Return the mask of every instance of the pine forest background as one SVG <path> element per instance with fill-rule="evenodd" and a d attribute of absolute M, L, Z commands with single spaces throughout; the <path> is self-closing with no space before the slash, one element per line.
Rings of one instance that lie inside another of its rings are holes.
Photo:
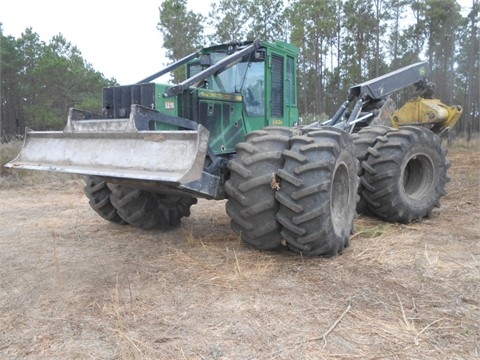
<path fill-rule="evenodd" d="M 453 133 L 468 137 L 477 136 L 480 130 L 480 92 L 479 0 L 471 0 L 471 5 L 466 13 L 462 13 L 460 5 L 453 0 L 218 0 L 212 4 L 208 18 L 187 9 L 186 0 L 159 0 L 159 16 L 157 28 L 163 35 L 163 47 L 169 60 L 175 61 L 211 43 L 251 40 L 257 38 L 268 41 L 282 40 L 293 43 L 300 48 L 298 67 L 298 105 L 303 121 L 325 118 L 333 114 L 345 99 L 352 85 L 421 60 L 428 60 L 432 71 L 430 79 L 437 84 L 435 96 L 448 105 L 458 104 L 464 108 L 464 112 Z M 32 28 L 26 28 L 19 39 L 2 33 L 0 22 L 1 94 L 0 134 L 2 142 L 22 136 L 26 126 L 38 130 L 62 130 L 70 107 L 99 112 L 102 107 L 102 87 L 117 85 L 116 79 L 107 79 L 82 57 L 81 51 L 60 33 L 45 44 Z M 180 81 L 182 73 L 174 73 L 171 81 Z"/>

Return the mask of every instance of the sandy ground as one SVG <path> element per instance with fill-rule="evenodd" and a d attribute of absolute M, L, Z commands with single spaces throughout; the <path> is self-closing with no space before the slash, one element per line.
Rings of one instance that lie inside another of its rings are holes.
<path fill-rule="evenodd" d="M 178 229 L 164 233 L 111 224 L 94 213 L 83 194 L 81 180 L 53 181 L 27 185 L 9 180 L 0 184 L 0 359 L 13 359 L 340 359 L 472 359 L 480 357 L 480 150 L 460 146 L 450 150 L 451 169 L 447 195 L 432 218 L 408 225 L 390 224 L 362 216 L 356 222 L 357 233 L 352 236 L 351 245 L 343 255 L 333 258 L 305 258 L 289 252 L 279 253 L 260 252 L 245 246 L 230 229 L 223 202 L 200 201 Z"/>

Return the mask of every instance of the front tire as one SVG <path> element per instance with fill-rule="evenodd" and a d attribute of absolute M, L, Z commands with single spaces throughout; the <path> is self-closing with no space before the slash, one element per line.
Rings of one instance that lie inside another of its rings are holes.
<path fill-rule="evenodd" d="M 84 176 L 85 185 L 84 188 L 84 193 L 89 200 L 89 204 L 94 211 L 104 219 L 113 223 L 124 225 L 128 223 L 122 219 L 115 208 L 112 204 L 110 198 L 111 192 L 107 185 L 106 181 L 103 178 L 94 176 Z"/>
<path fill-rule="evenodd" d="M 112 193 L 110 198 L 113 205 L 122 219 L 131 225 L 145 229 L 154 229 L 167 230 L 179 225 L 182 217 L 189 217 L 191 205 L 197 203 L 197 199 L 189 196 L 185 196 L 165 194 L 161 194 L 113 184 L 107 184 Z"/>
<path fill-rule="evenodd" d="M 288 148 L 289 140 L 292 133 L 291 129 L 282 127 L 268 127 L 262 130 L 254 131 L 248 134 L 245 141 L 236 145 L 237 154 L 235 158 L 229 161 L 228 166 L 230 177 L 225 185 L 225 190 L 228 196 L 226 211 L 231 219 L 231 229 L 240 236 L 243 241 L 261 250 L 273 250 L 281 248 L 281 241 L 280 226 L 276 220 L 276 214 L 278 207 L 274 193 L 277 170 L 283 166 L 283 158 L 282 153 L 284 149 Z"/>
<path fill-rule="evenodd" d="M 383 141 L 377 142 L 375 146 L 369 149 L 370 156 L 363 164 L 364 174 L 361 180 L 363 188 L 362 196 L 366 201 L 370 210 L 378 216 L 388 221 L 394 222 L 407 223 L 430 216 L 435 207 L 440 207 L 440 198 L 446 194 L 445 186 L 449 179 L 446 172 L 451 165 L 446 158 L 447 150 L 443 147 L 440 137 L 429 130 L 421 127 L 405 126 L 399 130 L 388 133 Z"/>
<path fill-rule="evenodd" d="M 281 204 L 276 217 L 283 227 L 282 235 L 289 247 L 294 251 L 310 256 L 324 255 L 331 256 L 341 253 L 348 244 L 350 235 L 353 231 L 353 224 L 356 213 L 357 192 L 358 188 L 357 161 L 354 154 L 354 147 L 351 135 L 337 128 L 325 127 L 317 131 L 312 131 L 305 135 L 292 137 L 290 150 L 284 150 L 285 162 L 284 167 L 277 173 L 281 180 L 281 189 L 276 194 L 276 199 Z"/>

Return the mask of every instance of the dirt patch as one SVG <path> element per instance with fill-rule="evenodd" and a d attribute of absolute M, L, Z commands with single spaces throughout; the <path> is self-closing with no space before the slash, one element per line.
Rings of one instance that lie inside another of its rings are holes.
<path fill-rule="evenodd" d="M 100 218 L 89 206 L 82 192 L 82 181 L 69 178 L 65 181 L 20 186 L 4 181 L 0 185 L 0 358 L 9 358 L 196 359 L 439 358 L 477 358 L 480 354 L 480 149 L 456 146 L 450 150 L 451 167 L 447 195 L 433 217 L 410 225 L 389 224 L 366 217 L 359 218 L 349 247 L 342 256 L 331 258 L 303 258 L 290 252 L 274 253 L 256 251 L 244 245 L 230 229 L 223 202 L 200 201 L 178 229 L 164 233 L 111 224 Z"/>

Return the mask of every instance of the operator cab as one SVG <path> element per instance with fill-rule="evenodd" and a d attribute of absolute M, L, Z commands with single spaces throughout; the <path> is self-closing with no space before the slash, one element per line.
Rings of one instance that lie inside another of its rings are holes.
<path fill-rule="evenodd" d="M 231 98 L 226 94 L 240 96 L 242 107 L 242 116 L 245 127 L 245 133 L 271 125 L 291 126 L 298 121 L 298 115 L 296 89 L 296 60 L 299 49 L 289 44 L 277 41 L 273 43 L 262 42 L 257 49 L 230 63 L 194 85 L 198 88 L 207 90 L 211 98 L 222 98 L 222 94 L 225 99 Z M 230 56 L 244 49 L 254 42 L 235 43 L 218 45 L 203 49 L 200 57 L 188 63 L 187 68 L 187 78 L 191 78 L 205 70 L 218 64 Z M 199 92 L 199 98 L 206 94 L 205 92 Z"/>

